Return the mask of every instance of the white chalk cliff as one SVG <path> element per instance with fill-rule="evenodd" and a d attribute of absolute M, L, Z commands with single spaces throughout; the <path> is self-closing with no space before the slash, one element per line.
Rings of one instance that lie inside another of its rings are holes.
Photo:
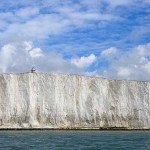
<path fill-rule="evenodd" d="M 50 73 L 22 73 L 18 74 L 0 74 L 0 128 L 61 128 L 82 128 L 80 129 L 86 128 L 90 129 L 97 128 L 121 128 L 119 127 L 130 129 L 150 129 L 150 82 L 131 81 L 127 81 L 123 80 L 121 81 L 104 79 L 105 78 L 95 78 L 87 77 L 76 75 L 70 75 Z"/>

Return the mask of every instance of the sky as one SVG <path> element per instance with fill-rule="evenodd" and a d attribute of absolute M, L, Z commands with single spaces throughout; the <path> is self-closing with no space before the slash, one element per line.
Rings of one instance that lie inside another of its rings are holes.
<path fill-rule="evenodd" d="M 103 77 L 111 79 L 122 79 L 133 80 L 150 81 L 150 0 L 1 0 L 0 7 L 0 73 L 10 73 L 27 72 L 31 70 L 32 66 L 34 66 L 38 72 L 54 72 L 72 74 L 77 74 L 98 77 Z"/>

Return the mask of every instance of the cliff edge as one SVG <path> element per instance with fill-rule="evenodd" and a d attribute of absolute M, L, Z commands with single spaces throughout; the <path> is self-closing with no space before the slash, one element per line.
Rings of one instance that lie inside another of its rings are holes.
<path fill-rule="evenodd" d="M 70 75 L 51 73 L 23 73 L 19 74 L 0 74 L 0 129 L 9 128 L 15 128 L 33 129 L 40 128 L 73 129 L 100 129 L 111 128 L 136 129 L 150 129 L 150 82 L 131 81 L 119 80 L 121 81 L 113 80 L 109 80 L 102 78 L 95 78 L 87 77 L 76 75 Z"/>

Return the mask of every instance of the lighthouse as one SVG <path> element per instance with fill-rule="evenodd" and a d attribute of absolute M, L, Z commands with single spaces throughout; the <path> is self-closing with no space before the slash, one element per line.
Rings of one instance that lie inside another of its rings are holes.
<path fill-rule="evenodd" d="M 34 67 L 32 67 L 31 72 L 31 73 L 35 73 L 36 71 Z"/>

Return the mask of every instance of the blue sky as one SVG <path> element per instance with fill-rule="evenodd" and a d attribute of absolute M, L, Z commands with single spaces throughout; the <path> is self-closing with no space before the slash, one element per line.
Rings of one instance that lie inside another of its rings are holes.
<path fill-rule="evenodd" d="M 93 76 L 101 76 L 114 79 L 148 80 L 150 80 L 150 0 L 62 0 L 14 0 L 2 0 L 0 4 L 0 73 L 11 72 L 27 72 L 32 66 L 36 67 L 38 71 L 45 72 L 58 72 L 78 74 Z"/>

